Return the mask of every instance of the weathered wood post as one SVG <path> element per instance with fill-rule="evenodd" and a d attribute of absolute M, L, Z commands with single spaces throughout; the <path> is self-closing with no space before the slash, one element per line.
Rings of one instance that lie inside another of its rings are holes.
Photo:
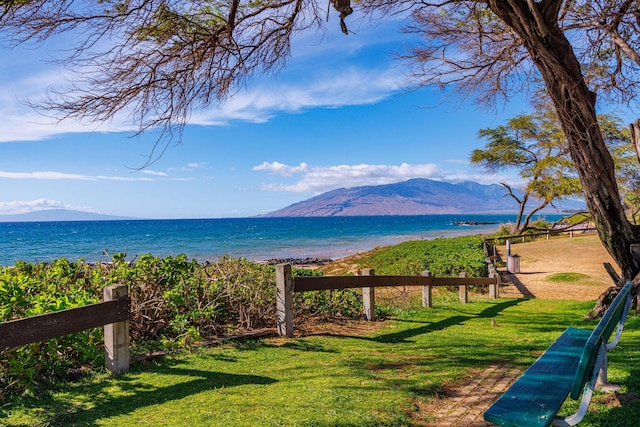
<path fill-rule="evenodd" d="M 496 280 L 495 284 L 489 285 L 489 297 L 495 299 L 499 297 L 500 276 L 495 267 L 494 263 L 488 260 L 488 277 Z"/>
<path fill-rule="evenodd" d="M 422 306 L 425 307 L 432 308 L 432 286 L 429 284 L 422 286 Z M 431 272 L 427 270 L 422 272 L 422 276 L 425 277 L 431 277 Z"/>
<path fill-rule="evenodd" d="M 494 272 L 490 273 L 489 276 L 491 278 L 495 278 L 497 283 L 489 285 L 489 293 L 490 298 L 496 299 L 499 298 L 500 275 L 494 270 Z"/>
<path fill-rule="evenodd" d="M 363 287 L 362 290 L 363 300 L 364 316 L 366 320 L 371 321 L 375 321 L 375 287 Z M 374 276 L 374 270 L 369 268 L 362 270 L 362 276 Z"/>
<path fill-rule="evenodd" d="M 459 286 L 459 296 L 460 302 L 465 303 L 469 302 L 468 301 L 468 296 L 467 285 L 463 284 Z M 467 277 L 467 273 L 462 271 L 459 275 L 460 278 L 465 278 Z"/>
<path fill-rule="evenodd" d="M 277 331 L 279 335 L 292 338 L 294 334 L 293 329 L 293 312 L 292 303 L 293 281 L 290 264 L 278 264 L 276 267 L 276 282 L 277 286 L 276 295 L 277 325 Z"/>
<path fill-rule="evenodd" d="M 130 365 L 129 336 L 129 321 L 126 320 L 118 322 L 104 325 L 105 368 L 115 374 L 119 374 L 128 370 Z M 128 289 L 127 285 L 121 284 L 113 284 L 104 288 L 103 293 L 104 301 L 110 301 L 122 298 L 128 296 Z"/>

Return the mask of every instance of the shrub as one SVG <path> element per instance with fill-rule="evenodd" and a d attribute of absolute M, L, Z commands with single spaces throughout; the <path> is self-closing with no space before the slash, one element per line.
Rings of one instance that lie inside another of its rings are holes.
<path fill-rule="evenodd" d="M 155 348 L 172 348 L 191 345 L 195 341 L 240 330 L 246 330 L 274 326 L 276 322 L 275 303 L 275 267 L 225 256 L 216 262 L 200 263 L 183 255 L 161 258 L 146 254 L 127 262 L 125 254 L 115 254 L 110 263 L 87 264 L 83 260 L 73 263 L 61 258 L 49 264 L 29 264 L 22 262 L 0 270 L 0 322 L 100 302 L 105 285 L 127 283 L 132 304 L 130 324 L 133 352 Z M 70 367 L 85 364 L 99 364 L 103 357 L 103 328 L 95 328 L 90 330 L 21 347 L 0 353 L 0 383 L 5 393 L 14 393 L 64 376 Z M 359 315 L 361 304 L 358 294 L 350 290 L 305 293 L 296 295 L 294 308 L 297 316 L 351 317 Z M 307 270 L 294 270 L 295 275 L 318 274 Z"/>
<path fill-rule="evenodd" d="M 60 259 L 50 264 L 33 264 L 18 263 L 13 267 L 5 267 L 0 272 L 0 322 L 91 304 L 99 301 L 98 295 L 92 287 L 87 285 L 87 270 L 84 263 L 71 263 L 64 259 Z M 103 333 L 101 327 L 0 352 L 0 387 L 7 393 L 21 390 L 34 385 L 53 382 L 65 376 L 69 368 L 84 363 L 93 363 L 103 357 L 103 350 L 99 345 L 103 339 Z"/>
<path fill-rule="evenodd" d="M 434 276 L 445 277 L 457 277 L 461 271 L 467 272 L 470 277 L 484 277 L 488 275 L 483 248 L 482 238 L 475 236 L 466 236 L 453 238 L 442 238 L 431 240 L 410 241 L 382 250 L 360 260 L 359 265 L 363 268 L 373 268 L 378 275 L 418 275 L 428 269 Z"/>

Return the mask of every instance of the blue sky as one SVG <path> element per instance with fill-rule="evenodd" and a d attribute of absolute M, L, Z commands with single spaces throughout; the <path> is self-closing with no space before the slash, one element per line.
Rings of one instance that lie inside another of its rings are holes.
<path fill-rule="evenodd" d="M 226 103 L 194 113 L 179 145 L 172 145 L 158 161 L 141 170 L 157 136 L 150 134 L 135 139 L 124 117 L 110 123 L 85 125 L 71 121 L 52 124 L 52 120 L 35 112 L 20 101 L 26 98 L 37 101 L 49 88 L 64 85 L 65 71 L 45 61 L 56 54 L 55 47 L 25 46 L 11 50 L 0 48 L 3 59 L 0 69 L 0 214 L 13 214 L 49 208 L 65 208 L 114 215 L 147 218 L 189 218 L 242 217 L 262 214 L 336 188 L 391 183 L 418 177 L 449 181 L 475 180 L 482 183 L 515 182 L 514 176 L 494 176 L 468 163 L 471 150 L 484 144 L 476 138 L 478 129 L 497 126 L 513 115 L 527 112 L 528 106 L 520 98 L 490 111 L 476 107 L 471 100 L 447 99 L 436 89 L 408 90 L 404 66 L 390 55 L 401 51 L 408 38 L 398 30 L 399 21 L 373 24 L 353 18 L 349 27 L 356 33 L 346 36 L 339 31 L 337 16 L 332 16 L 327 34 L 306 34 L 296 39 L 291 59 L 277 76 L 261 76 L 250 81 Z"/>

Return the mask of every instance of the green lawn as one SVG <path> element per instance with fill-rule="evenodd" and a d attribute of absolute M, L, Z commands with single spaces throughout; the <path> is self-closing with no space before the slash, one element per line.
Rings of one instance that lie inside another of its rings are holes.
<path fill-rule="evenodd" d="M 117 377 L 97 375 L 79 382 L 60 385 L 49 393 L 36 392 L 17 401 L 0 401 L 0 425 L 23 426 L 242 426 L 389 426 L 411 425 L 410 412 L 417 410 L 416 402 L 435 399 L 443 386 L 496 362 L 508 361 L 524 366 L 529 365 L 567 326 L 594 327 L 596 322 L 584 322 L 583 317 L 593 306 L 592 302 L 529 300 L 491 300 L 474 296 L 469 304 L 438 300 L 434 309 L 416 308 L 399 313 L 369 336 L 319 335 L 293 339 L 275 338 L 245 341 L 164 358 L 156 362 L 134 365 L 130 373 Z M 620 345 L 609 355 L 610 381 L 622 383 L 622 394 L 640 393 L 640 323 L 636 312 L 631 312 Z M 582 426 L 631 425 L 627 422 L 640 419 L 640 401 L 632 401 L 619 408 L 595 403 Z M 430 414 L 417 414 L 419 419 L 429 420 Z"/>

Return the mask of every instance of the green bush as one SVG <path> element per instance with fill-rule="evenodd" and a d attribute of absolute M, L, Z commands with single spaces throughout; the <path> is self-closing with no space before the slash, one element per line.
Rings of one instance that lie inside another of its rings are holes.
<path fill-rule="evenodd" d="M 98 293 L 88 284 L 87 275 L 90 271 L 84 263 L 71 263 L 64 259 L 60 259 L 48 265 L 18 263 L 12 267 L 5 267 L 0 272 L 0 322 L 91 304 L 99 301 Z M 0 388 L 10 393 L 15 390 L 22 390 L 38 384 L 54 382 L 61 377 L 65 377 L 69 368 L 85 363 L 93 363 L 103 357 L 103 350 L 99 345 L 103 339 L 103 333 L 101 327 L 0 352 Z"/>
<path fill-rule="evenodd" d="M 216 262 L 200 263 L 183 255 L 161 258 L 146 254 L 127 262 L 125 254 L 115 254 L 109 263 L 90 264 L 83 261 L 71 262 L 61 258 L 49 264 L 29 264 L 22 262 L 0 270 L 0 322 L 101 302 L 104 286 L 120 283 L 128 284 L 131 303 L 130 335 L 132 340 L 132 352 L 153 349 L 188 347 L 195 341 L 244 330 L 272 327 L 276 324 L 275 300 L 276 288 L 274 267 L 237 258 L 224 257 Z M 86 364 L 98 366 L 103 359 L 103 328 L 89 330 L 3 352 L 0 355 L 0 385 L 6 394 L 21 391 L 66 375 L 69 368 Z M 353 317 L 360 315 L 361 300 L 358 294 L 352 290 L 297 293 L 293 303 L 296 316 Z M 318 273 L 295 269 L 294 275 L 310 275 Z"/>
<path fill-rule="evenodd" d="M 146 254 L 127 262 L 125 254 L 115 254 L 110 262 L 91 264 L 82 260 L 71 262 L 63 258 L 49 263 L 31 264 L 20 262 L 0 270 L 0 322 L 101 302 L 104 286 L 120 283 L 128 285 L 132 304 L 130 327 L 133 354 L 143 350 L 189 347 L 193 342 L 242 330 L 272 327 L 276 324 L 275 299 L 276 290 L 274 266 L 251 262 L 241 258 L 224 257 L 215 262 L 201 263 L 184 255 L 162 258 Z M 35 388 L 38 384 L 48 383 L 67 376 L 70 368 L 85 365 L 100 366 L 103 358 L 103 328 L 96 328 L 0 353 L 0 385 L 5 395 Z M 434 276 L 457 276 L 463 270 L 471 276 L 487 276 L 481 239 L 477 237 L 456 238 L 406 242 L 379 252 L 361 261 L 363 267 L 374 268 L 379 275 L 416 275 L 429 269 Z M 294 312 L 297 320 L 324 318 L 359 318 L 362 305 L 360 292 L 348 289 L 299 293 L 294 295 Z M 293 269 L 294 277 L 320 274 L 311 270 Z"/>
<path fill-rule="evenodd" d="M 476 236 L 466 236 L 453 238 L 442 238 L 431 240 L 408 241 L 380 251 L 359 261 L 359 265 L 363 268 L 373 268 L 376 275 L 420 275 L 423 271 L 428 270 L 435 276 L 442 277 L 455 277 L 464 271 L 471 277 L 486 277 L 488 273 L 483 248 L 483 242 L 481 238 Z"/>

